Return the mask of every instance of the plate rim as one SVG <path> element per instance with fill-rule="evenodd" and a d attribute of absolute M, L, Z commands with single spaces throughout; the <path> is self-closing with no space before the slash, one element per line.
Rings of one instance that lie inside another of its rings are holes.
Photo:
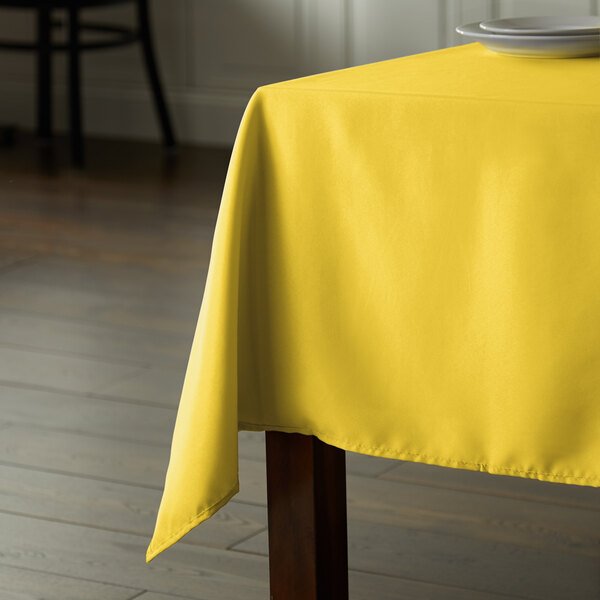
<path fill-rule="evenodd" d="M 551 35 L 512 35 L 495 33 L 482 29 L 479 22 L 467 23 L 469 24 L 460 25 L 455 28 L 456 32 L 462 35 L 474 37 L 478 36 L 488 39 L 493 39 L 517 41 L 521 41 L 525 40 L 532 41 L 536 40 L 541 41 L 572 41 L 576 40 L 583 41 L 593 41 L 597 40 L 600 45 L 600 32 L 591 34 Z"/>
<path fill-rule="evenodd" d="M 479 27 L 479 22 L 474 22 L 456 27 L 456 31 L 473 42 L 477 42 L 491 51 L 516 57 L 565 59 L 584 58 L 597 58 L 600 54 L 600 34 L 559 36 L 555 35 L 533 36 L 495 34 L 484 30 Z"/>
<path fill-rule="evenodd" d="M 539 15 L 535 16 L 512 17 L 484 20 L 480 22 L 480 28 L 486 32 L 507 35 L 549 36 L 572 35 L 600 35 L 600 16 L 591 15 L 556 16 L 548 15 Z M 493 25 L 511 21 L 530 21 L 535 19 L 544 20 L 577 19 L 594 21 L 596 25 L 588 27 L 575 25 L 570 27 L 566 24 L 564 30 L 557 27 L 553 29 L 526 28 L 518 29 L 507 27 L 498 27 Z"/>

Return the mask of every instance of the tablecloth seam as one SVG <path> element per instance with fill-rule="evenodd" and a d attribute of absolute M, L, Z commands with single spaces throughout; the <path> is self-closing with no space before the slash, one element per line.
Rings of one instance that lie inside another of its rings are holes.
<path fill-rule="evenodd" d="M 401 457 L 413 457 L 436 463 L 443 463 L 447 466 L 460 465 L 471 467 L 475 467 L 480 471 L 487 471 L 491 469 L 498 472 L 498 474 L 531 475 L 539 477 L 571 479 L 572 480 L 592 482 L 596 485 L 600 483 L 597 477 L 578 476 L 559 472 L 544 472 L 529 470 L 522 470 L 505 467 L 500 467 L 487 463 L 469 462 L 429 456 L 425 454 L 406 451 L 401 451 L 381 446 L 374 447 L 338 439 L 334 436 L 306 428 L 259 424 L 255 424 L 247 422 L 239 422 L 237 427 L 242 429 L 251 428 L 262 430 L 291 431 L 310 435 L 314 435 L 326 443 L 330 440 L 335 445 L 340 447 L 345 446 L 347 450 L 354 451 L 381 451 Z"/>
<path fill-rule="evenodd" d="M 284 85 L 280 83 L 276 83 L 259 87 L 257 91 L 268 90 L 302 91 L 320 93 L 331 92 L 335 93 L 377 95 L 392 97 L 420 98 L 443 99 L 468 100 L 480 102 L 492 102 L 537 105 L 560 106 L 574 106 L 600 108 L 600 104 L 537 100 L 515 99 L 507 98 L 503 99 L 494 97 L 489 98 L 485 98 L 473 96 L 459 96 L 439 94 L 414 93 L 398 92 L 390 92 L 354 89 L 316 88 L 309 88 Z"/>
<path fill-rule="evenodd" d="M 239 492 L 239 478 L 235 485 L 223 496 L 216 502 L 205 509 L 198 513 L 167 538 L 155 549 L 152 544 L 148 547 L 146 555 L 146 562 L 149 562 L 159 554 L 172 545 L 199 524 L 209 518 L 227 503 L 233 496 Z"/>

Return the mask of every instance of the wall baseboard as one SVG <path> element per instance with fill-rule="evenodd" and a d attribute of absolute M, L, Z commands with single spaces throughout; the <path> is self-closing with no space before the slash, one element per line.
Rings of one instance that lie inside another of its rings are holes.
<path fill-rule="evenodd" d="M 215 93 L 202 91 L 168 91 L 168 102 L 178 141 L 186 143 L 217 146 L 232 146 L 241 117 L 250 97 L 248 93 L 221 91 Z M 89 86 L 85 89 L 83 102 L 84 130 L 86 134 L 98 137 L 123 138 L 145 140 L 159 140 L 160 134 L 149 89 L 133 87 L 129 89 L 109 89 Z M 0 117 L 0 125 L 14 125 L 30 130 L 34 129 L 35 107 L 35 85 L 28 83 L 13 82 L 0 84 L 0 94 L 2 98 L 2 113 Z M 64 133 L 67 129 L 67 94 L 64 86 L 57 86 L 53 92 L 54 110 L 54 130 Z"/>

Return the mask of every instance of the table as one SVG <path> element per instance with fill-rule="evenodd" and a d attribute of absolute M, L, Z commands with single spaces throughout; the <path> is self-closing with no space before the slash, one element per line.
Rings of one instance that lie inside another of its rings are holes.
<path fill-rule="evenodd" d="M 235 144 L 218 219 L 206 288 L 179 409 L 163 498 L 148 561 L 222 507 L 237 491 L 237 430 L 267 431 L 272 598 L 346 598 L 347 592 L 343 451 L 581 485 L 600 486 L 600 168 L 600 61 L 596 59 L 546 60 L 501 56 L 473 44 L 260 87 L 248 105 Z"/>

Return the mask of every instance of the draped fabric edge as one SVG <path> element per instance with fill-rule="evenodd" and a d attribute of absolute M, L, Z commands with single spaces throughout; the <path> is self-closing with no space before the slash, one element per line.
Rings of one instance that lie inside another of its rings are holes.
<path fill-rule="evenodd" d="M 239 491 L 239 480 L 232 489 L 216 503 L 210 506 L 198 514 L 190 521 L 185 525 L 174 533 L 160 544 L 155 546 L 151 543 L 146 553 L 146 563 L 150 562 L 157 556 L 165 550 L 169 548 L 182 538 L 194 528 L 211 517 L 229 502 Z"/>
<path fill-rule="evenodd" d="M 471 462 L 459 460 L 455 458 L 430 456 L 411 449 L 401 449 L 378 446 L 373 446 L 353 440 L 341 439 L 325 431 L 317 431 L 307 427 L 298 427 L 280 426 L 276 424 L 252 423 L 243 421 L 238 423 L 238 431 L 266 431 L 270 430 L 315 436 L 324 442 L 342 449 L 383 458 L 387 458 L 474 471 L 485 472 L 496 475 L 505 475 L 556 483 L 573 484 L 583 486 L 600 487 L 600 475 L 585 473 L 564 473 L 547 468 L 543 471 L 529 469 L 524 466 L 502 467 L 484 462 Z M 239 481 L 236 477 L 235 482 L 220 499 L 199 511 L 195 516 L 164 538 L 158 544 L 151 543 L 146 554 L 146 562 L 150 562 L 159 554 L 173 545 L 198 525 L 211 517 L 230 501 L 239 491 Z M 258 89 L 250 102 L 241 125 L 235 152 L 241 152 L 241 140 L 249 134 L 249 130 L 261 117 L 261 89 Z M 215 257 L 211 255 L 211 271 L 213 270 Z M 234 186 L 233 177 L 229 176 L 229 186 Z M 229 214 L 227 222 L 234 217 Z M 234 480 L 230 475 L 229 479 L 232 484 Z M 239 213 L 234 216 L 239 219 Z M 222 229 L 226 224 L 221 224 Z M 232 164 L 235 164 L 232 156 Z"/>
<path fill-rule="evenodd" d="M 244 422 L 239 425 L 239 431 L 278 431 L 288 433 L 297 433 L 305 435 L 313 435 L 325 443 L 347 451 L 365 454 L 375 457 L 392 459 L 444 467 L 483 472 L 495 475 L 504 475 L 555 483 L 594 487 L 600 487 L 600 477 L 593 475 L 578 475 L 571 473 L 564 473 L 553 471 L 543 472 L 524 468 L 512 467 L 501 467 L 485 463 L 458 460 L 441 457 L 433 457 L 422 453 L 375 446 L 370 446 L 342 439 L 324 432 L 319 432 L 305 428 L 300 428 L 254 424 Z"/>
<path fill-rule="evenodd" d="M 366 454 L 376 457 L 408 461 L 443 467 L 448 467 L 497 475 L 513 476 L 528 479 L 532 479 L 546 482 L 595 487 L 600 487 L 600 478 L 596 476 L 589 476 L 552 472 L 540 472 L 524 468 L 500 467 L 485 463 L 478 463 L 438 457 L 432 457 L 424 454 L 379 447 L 367 446 L 363 444 L 340 439 L 325 432 L 318 432 L 304 428 L 297 428 L 284 426 L 239 422 L 239 431 L 278 431 L 286 433 L 297 433 L 305 435 L 313 435 L 325 443 L 348 451 Z M 208 507 L 199 513 L 185 525 L 156 547 L 151 545 L 148 549 L 146 556 L 146 562 L 150 562 L 159 554 L 173 545 L 198 525 L 211 517 L 229 502 L 239 491 L 239 480 L 235 486 L 216 503 Z"/>

